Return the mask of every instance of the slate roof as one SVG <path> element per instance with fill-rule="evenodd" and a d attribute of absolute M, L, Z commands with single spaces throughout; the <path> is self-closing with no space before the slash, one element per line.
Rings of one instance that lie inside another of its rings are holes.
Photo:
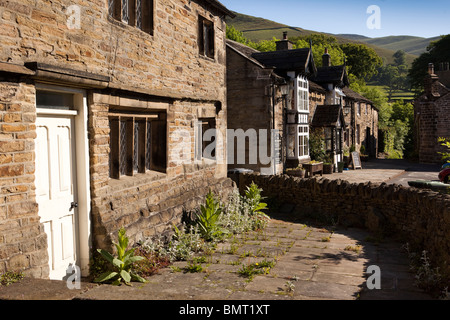
<path fill-rule="evenodd" d="M 341 123 L 341 127 L 345 127 L 343 112 L 342 114 L 342 109 L 341 105 L 320 105 L 316 107 L 316 108 L 311 124 L 314 127 L 336 127 L 340 118 Z"/>
<path fill-rule="evenodd" d="M 226 45 L 231 49 L 237 53 L 251 61 L 255 64 L 262 68 L 266 68 L 266 66 L 262 64 L 257 60 L 252 57 L 253 52 L 254 53 L 258 53 L 259 51 L 243 44 L 229 39 L 226 40 Z"/>
<path fill-rule="evenodd" d="M 315 92 L 326 93 L 326 89 L 321 86 L 318 84 L 310 80 L 309 81 L 309 91 L 311 92 Z"/>
<path fill-rule="evenodd" d="M 277 72 L 281 73 L 289 71 L 294 71 L 298 74 L 316 74 L 316 69 L 310 48 L 303 48 L 301 49 L 286 50 L 267 52 L 261 52 L 253 53 L 251 56 L 262 64 L 269 67 L 275 67 Z"/>
<path fill-rule="evenodd" d="M 317 83 L 321 84 L 332 83 L 338 86 L 343 87 L 349 84 L 345 64 L 340 66 L 331 66 L 321 67 L 317 68 L 317 75 L 312 80 Z"/>
<path fill-rule="evenodd" d="M 378 110 L 374 105 L 374 103 L 370 100 L 361 95 L 347 87 L 343 87 L 342 90 L 346 97 L 348 97 L 354 100 L 371 104 L 374 109 Z"/>

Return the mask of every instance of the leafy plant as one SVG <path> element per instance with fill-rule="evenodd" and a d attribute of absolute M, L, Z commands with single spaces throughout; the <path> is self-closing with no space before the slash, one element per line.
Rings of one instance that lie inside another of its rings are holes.
<path fill-rule="evenodd" d="M 129 285 L 132 280 L 140 282 L 146 282 L 146 280 L 133 272 L 132 270 L 133 263 L 141 261 L 146 258 L 134 255 L 135 248 L 127 250 L 129 241 L 124 228 L 121 228 L 118 233 L 118 243 L 113 243 L 116 247 L 118 255 L 119 256 L 115 257 L 107 251 L 102 249 L 97 249 L 104 259 L 111 263 L 115 271 L 108 271 L 103 273 L 94 280 L 94 282 L 98 282 L 113 281 L 112 285 L 120 285 L 122 280 L 125 284 Z"/>
<path fill-rule="evenodd" d="M 321 163 L 326 156 L 325 139 L 324 129 L 315 129 L 315 130 L 311 132 L 310 137 L 309 143 L 310 147 L 310 153 L 311 159 Z"/>
<path fill-rule="evenodd" d="M 245 196 L 247 200 L 250 205 L 251 211 L 254 214 L 262 214 L 264 213 L 260 210 L 263 210 L 267 209 L 267 204 L 263 202 L 260 201 L 264 199 L 261 195 L 262 189 L 260 189 L 253 181 L 250 186 L 247 186 L 247 190 L 245 192 Z"/>
<path fill-rule="evenodd" d="M 442 160 L 450 162 L 450 138 L 442 138 L 442 137 L 438 139 L 438 142 L 440 142 L 442 146 L 446 147 L 448 148 L 448 152 L 439 152 L 443 157 L 442 156 Z"/>
<path fill-rule="evenodd" d="M 215 198 L 213 194 L 210 190 L 206 197 L 206 201 L 205 205 L 201 205 L 200 212 L 197 212 L 197 224 L 199 227 L 200 232 L 202 236 L 206 241 L 210 241 L 214 239 L 214 238 L 223 234 L 225 230 L 219 226 L 218 221 L 222 211 L 219 201 Z"/>

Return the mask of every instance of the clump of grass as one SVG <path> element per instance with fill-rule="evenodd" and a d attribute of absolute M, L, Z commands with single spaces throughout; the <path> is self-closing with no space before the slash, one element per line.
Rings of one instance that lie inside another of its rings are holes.
<path fill-rule="evenodd" d="M 252 280 L 253 279 L 255 275 L 262 274 L 268 274 L 275 264 L 275 262 L 271 260 L 267 260 L 265 259 L 262 261 L 250 264 L 244 265 L 238 271 L 239 274 L 246 277 L 250 280 Z"/>
<path fill-rule="evenodd" d="M 8 271 L 0 276 L 0 286 L 8 286 L 13 283 L 15 283 L 23 279 L 24 278 L 24 274 L 22 272 Z"/>
<path fill-rule="evenodd" d="M 195 261 L 191 261 L 187 266 L 183 268 L 184 271 L 188 273 L 198 273 L 203 271 L 203 267 L 202 265 L 195 262 Z"/>
<path fill-rule="evenodd" d="M 343 249 L 346 251 L 351 251 L 359 254 L 360 253 L 362 248 L 361 245 L 357 245 L 353 246 L 352 245 L 348 245 Z"/>

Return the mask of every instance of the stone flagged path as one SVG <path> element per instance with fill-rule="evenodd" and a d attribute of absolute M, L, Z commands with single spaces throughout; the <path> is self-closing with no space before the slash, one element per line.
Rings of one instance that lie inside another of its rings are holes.
<path fill-rule="evenodd" d="M 432 298 L 414 286 L 414 275 L 409 272 L 409 262 L 402 244 L 386 239 L 377 244 L 369 241 L 372 237 L 366 230 L 348 229 L 341 227 L 314 227 L 302 221 L 296 221 L 288 211 L 284 215 L 272 220 L 264 232 L 237 236 L 234 242 L 230 241 L 220 244 L 214 255 L 206 257 L 206 263 L 201 263 L 203 271 L 198 273 L 173 272 L 172 268 L 166 268 L 150 278 L 148 283 L 144 284 L 133 283 L 133 287 L 123 286 L 99 285 L 83 281 L 80 290 L 69 290 L 65 281 L 55 281 L 26 278 L 19 282 L 6 287 L 0 285 L 0 299 L 17 300 L 67 300 L 74 299 L 97 300 L 300 300 L 318 300 L 322 299 L 351 300 L 355 299 L 368 300 L 374 299 L 381 300 L 423 300 Z M 402 179 L 406 187 L 407 173 L 416 179 L 437 175 L 438 168 L 392 160 L 372 160 L 363 164 L 363 170 L 354 170 L 322 176 L 328 179 L 342 179 L 358 183 L 366 181 L 396 183 Z M 265 260 L 276 262 L 267 274 L 256 275 L 250 280 L 237 272 L 245 265 Z M 366 285 L 367 276 L 366 272 L 369 265 L 378 265 L 381 271 L 381 290 L 369 290 Z M 187 262 L 178 262 L 173 265 L 181 269 L 186 266 Z"/>
<path fill-rule="evenodd" d="M 345 229 L 341 227 L 314 227 L 299 221 L 284 221 L 280 219 L 272 219 L 264 231 L 245 234 L 220 244 L 215 252 L 205 256 L 201 272 L 189 273 L 182 271 L 189 262 L 177 262 L 171 267 L 162 269 L 159 273 L 149 278 L 146 284 L 135 283 L 131 286 L 115 286 L 104 284 L 83 283 L 81 290 L 69 290 L 64 281 L 53 281 L 26 279 L 6 287 L 0 287 L 0 299 L 42 299 L 121 300 L 300 300 L 409 299 L 428 299 L 432 298 L 414 286 L 414 275 L 409 272 L 409 262 L 402 245 L 385 239 L 380 244 L 370 243 L 371 236 L 367 231 L 356 229 Z M 261 264 L 265 261 L 274 261 L 274 266 L 265 274 L 257 274 L 251 279 L 238 273 L 243 267 L 255 263 Z M 366 272 L 369 265 L 378 265 L 381 271 L 381 290 L 368 290 L 366 284 L 367 277 Z"/>

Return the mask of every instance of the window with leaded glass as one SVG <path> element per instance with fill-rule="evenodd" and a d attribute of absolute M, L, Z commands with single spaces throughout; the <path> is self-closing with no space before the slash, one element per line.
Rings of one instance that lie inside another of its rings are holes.
<path fill-rule="evenodd" d="M 109 114 L 110 132 L 110 178 L 118 179 L 122 176 L 132 176 L 138 173 L 145 173 L 149 170 L 165 172 L 166 168 L 166 148 L 167 144 L 166 121 L 166 114 L 139 114 L 119 113 L 111 111 Z"/>
<path fill-rule="evenodd" d="M 154 0 L 108 0 L 108 10 L 109 16 L 117 20 L 139 29 L 149 34 L 153 34 L 154 24 Z"/>

